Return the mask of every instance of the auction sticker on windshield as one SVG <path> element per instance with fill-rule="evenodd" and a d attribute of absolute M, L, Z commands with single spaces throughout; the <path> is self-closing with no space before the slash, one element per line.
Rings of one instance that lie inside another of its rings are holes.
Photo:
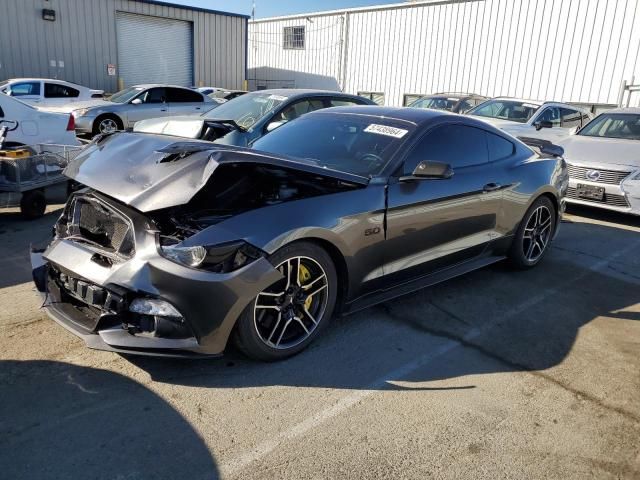
<path fill-rule="evenodd" d="M 287 100 L 287 97 L 273 94 L 268 97 L 270 100 L 285 101 Z"/>
<path fill-rule="evenodd" d="M 408 130 L 393 127 L 384 125 L 376 124 L 371 124 L 363 131 L 368 133 L 372 133 L 389 136 L 397 138 L 401 138 L 408 133 Z"/>

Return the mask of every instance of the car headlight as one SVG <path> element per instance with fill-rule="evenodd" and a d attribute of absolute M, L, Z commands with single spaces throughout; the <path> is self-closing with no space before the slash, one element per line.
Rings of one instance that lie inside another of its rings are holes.
<path fill-rule="evenodd" d="M 231 242 L 210 246 L 183 246 L 179 244 L 169 245 L 163 245 L 163 238 L 160 239 L 160 253 L 166 258 L 175 262 L 189 267 L 202 269 L 218 273 L 227 273 L 241 268 L 259 258 L 264 256 L 264 252 L 253 246 L 243 241 Z"/>
<path fill-rule="evenodd" d="M 72 115 L 75 117 L 80 117 L 85 115 L 90 109 L 88 108 L 82 108 L 84 109 L 80 109 L 72 111 Z"/>

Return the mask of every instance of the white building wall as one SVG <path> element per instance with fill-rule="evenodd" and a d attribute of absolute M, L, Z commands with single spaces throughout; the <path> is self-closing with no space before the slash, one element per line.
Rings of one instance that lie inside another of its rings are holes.
<path fill-rule="evenodd" d="M 363 91 L 384 93 L 386 105 L 402 105 L 404 94 L 423 94 L 446 91 L 467 91 L 489 96 L 510 96 L 593 104 L 616 104 L 622 80 L 640 82 L 640 0 L 463 0 L 459 1 L 427 1 L 260 20 L 249 23 L 249 72 L 250 88 L 265 87 L 330 88 L 355 93 Z M 283 50 L 283 26 L 306 26 L 306 50 Z"/>

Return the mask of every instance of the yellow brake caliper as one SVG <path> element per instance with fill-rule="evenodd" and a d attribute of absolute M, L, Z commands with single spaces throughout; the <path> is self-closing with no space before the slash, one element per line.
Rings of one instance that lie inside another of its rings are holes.
<path fill-rule="evenodd" d="M 307 267 L 300 263 L 298 271 L 298 277 L 300 285 L 304 286 L 311 278 L 311 274 Z M 305 301 L 304 306 L 306 310 L 310 309 L 313 299 L 312 297 L 308 297 Z"/>

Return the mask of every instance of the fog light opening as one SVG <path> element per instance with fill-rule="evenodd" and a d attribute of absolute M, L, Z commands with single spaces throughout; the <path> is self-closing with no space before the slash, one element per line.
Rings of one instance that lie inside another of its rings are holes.
<path fill-rule="evenodd" d="M 183 322 L 183 316 L 173 305 L 166 301 L 158 299 L 146 298 L 137 298 L 132 301 L 129 306 L 129 311 L 136 314 L 159 317 L 169 317 L 176 321 Z"/>

